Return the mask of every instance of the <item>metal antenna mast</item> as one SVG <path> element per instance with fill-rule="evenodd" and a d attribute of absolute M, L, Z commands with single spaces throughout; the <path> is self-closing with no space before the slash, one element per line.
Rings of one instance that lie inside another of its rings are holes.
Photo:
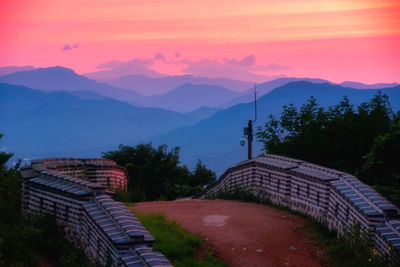
<path fill-rule="evenodd" d="M 256 89 L 256 85 L 255 83 L 254 90 L 254 101 L 255 115 L 255 119 L 253 120 L 249 120 L 248 123 L 248 127 L 245 127 L 244 130 L 244 134 L 247 135 L 248 143 L 248 160 L 251 160 L 252 158 L 252 152 L 253 134 L 253 122 L 256 122 L 257 118 L 257 100 Z"/>

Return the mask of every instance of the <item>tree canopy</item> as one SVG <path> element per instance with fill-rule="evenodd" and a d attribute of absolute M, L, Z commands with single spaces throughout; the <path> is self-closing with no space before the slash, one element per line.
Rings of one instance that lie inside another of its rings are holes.
<path fill-rule="evenodd" d="M 383 135 L 380 135 L 375 138 L 370 152 L 366 156 L 366 161 L 357 173 L 358 176 L 363 178 L 364 181 L 369 184 L 373 184 L 378 191 L 387 196 L 395 204 L 400 207 L 400 166 L 399 162 L 400 154 L 400 122 L 398 121 L 391 125 L 389 132 Z"/>
<path fill-rule="evenodd" d="M 9 214 L 19 216 L 20 210 L 21 186 L 21 178 L 19 172 L 18 173 L 19 163 L 15 168 L 9 169 L 7 168 L 6 164 L 13 155 L 12 153 L 8 153 L 2 150 L 0 153 L 0 214 Z M 0 133 L 0 139 L 4 136 Z"/>
<path fill-rule="evenodd" d="M 175 147 L 168 151 L 168 147 L 164 144 L 155 149 L 151 144 L 140 144 L 134 147 L 130 146 L 120 145 L 119 150 L 102 153 L 104 157 L 115 161 L 120 165 L 126 167 L 129 175 L 128 180 L 128 192 L 116 192 L 121 196 L 119 200 L 134 201 L 147 201 L 161 199 L 173 199 L 188 196 L 199 193 L 208 185 L 215 181 L 215 175 L 212 171 L 208 169 L 199 161 L 193 174 L 186 166 L 179 166 L 179 148 Z"/>
<path fill-rule="evenodd" d="M 354 173 L 364 162 L 364 156 L 368 153 L 375 137 L 388 131 L 394 117 L 387 96 L 378 92 L 370 102 L 361 104 L 356 108 L 351 104 L 348 98 L 344 97 L 340 103 L 332 107 L 325 109 L 319 106 L 316 99 L 312 97 L 299 110 L 293 105 L 284 106 L 280 119 L 270 116 L 263 129 L 260 128 L 257 134 L 258 139 L 264 144 L 265 152 L 284 155 L 305 160 L 340 170 Z"/>
<path fill-rule="evenodd" d="M 387 96 L 379 91 L 369 102 L 365 102 L 356 107 L 351 104 L 348 97 L 344 96 L 341 102 L 334 106 L 327 108 L 319 106 L 316 99 L 312 97 L 298 109 L 293 104 L 284 106 L 280 118 L 270 116 L 263 128 L 259 128 L 257 134 L 258 140 L 264 144 L 264 150 L 268 153 L 277 154 L 304 160 L 324 166 L 358 175 L 360 179 L 370 185 L 391 186 L 391 189 L 400 189 L 398 177 L 400 165 L 395 163 L 395 159 L 400 157 L 400 149 L 396 149 L 399 145 L 397 132 L 399 115 L 394 115 Z M 398 204 L 394 199 L 384 192 L 380 191 L 382 193 Z"/>

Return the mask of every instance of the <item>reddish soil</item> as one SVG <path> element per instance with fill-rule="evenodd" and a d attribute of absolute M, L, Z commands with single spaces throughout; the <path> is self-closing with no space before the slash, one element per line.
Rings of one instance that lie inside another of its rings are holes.
<path fill-rule="evenodd" d="M 253 267 L 276 266 L 323 266 L 323 252 L 321 248 L 313 246 L 311 242 L 298 228 L 304 225 L 305 221 L 303 218 L 293 215 L 285 211 L 263 205 L 235 201 L 217 200 L 183 200 L 185 201 L 137 203 L 132 209 L 147 213 L 159 212 L 165 214 L 169 219 L 176 220 L 183 227 L 191 232 L 202 236 L 205 240 L 205 246 L 209 248 L 215 248 L 215 255 L 228 262 L 229 266 L 249 266 Z"/>
<path fill-rule="evenodd" d="M 38 259 L 38 266 L 41 267 L 53 267 L 56 266 L 52 264 L 52 262 L 51 264 L 49 260 L 42 256 L 39 256 Z"/>

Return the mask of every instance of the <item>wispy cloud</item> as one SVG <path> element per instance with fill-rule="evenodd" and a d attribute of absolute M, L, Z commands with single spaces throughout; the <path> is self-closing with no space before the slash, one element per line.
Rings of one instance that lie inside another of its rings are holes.
<path fill-rule="evenodd" d="M 270 79 L 271 72 L 275 78 L 277 74 L 281 75 L 281 71 L 289 69 L 289 67 L 273 63 L 266 65 L 257 65 L 256 57 L 252 54 L 239 58 L 207 59 L 194 60 L 183 58 L 177 58 L 177 55 L 172 55 L 172 58 L 167 58 L 163 53 L 156 53 L 153 58 L 135 58 L 131 60 L 125 61 L 114 60 L 98 64 L 95 67 L 101 71 L 103 75 L 107 75 L 108 78 L 117 78 L 124 75 L 139 74 L 154 77 L 164 76 L 162 73 L 167 73 L 170 68 L 179 69 L 181 73 L 189 74 L 201 77 L 223 77 L 256 82 L 263 82 Z"/>
<path fill-rule="evenodd" d="M 134 59 L 126 61 L 113 60 L 111 61 L 101 63 L 95 66 L 96 68 L 100 70 L 96 75 L 91 77 L 100 77 L 104 79 L 116 79 L 122 76 L 127 75 L 137 74 L 144 75 L 151 77 L 158 77 L 162 75 L 150 69 L 149 66 L 152 66 L 154 62 L 154 58 L 149 58 L 145 59 L 141 58 L 134 58 Z"/>
<path fill-rule="evenodd" d="M 253 68 L 254 71 L 263 71 L 267 72 L 272 71 L 279 71 L 286 70 L 290 69 L 290 67 L 283 65 L 271 63 L 272 64 L 264 65 L 258 65 Z"/>
<path fill-rule="evenodd" d="M 184 59 L 178 62 L 187 66 L 182 70 L 183 72 L 197 76 L 212 77 L 224 77 L 259 82 L 266 81 L 270 76 L 269 72 L 274 72 L 274 76 L 277 71 L 281 71 L 289 69 L 289 67 L 273 63 L 266 65 L 257 65 L 255 55 L 249 55 L 239 59 L 231 58 L 227 58 L 220 60 L 215 59 L 211 60 L 204 59 L 195 61 Z"/>
<path fill-rule="evenodd" d="M 162 60 L 164 63 L 166 61 L 166 57 L 162 54 L 160 53 L 156 53 L 154 59 L 157 60 Z"/>
<path fill-rule="evenodd" d="M 228 64 L 243 66 L 254 66 L 256 62 L 255 56 L 253 55 L 249 55 L 240 60 L 235 59 L 231 59 L 225 58 L 223 61 Z"/>
<path fill-rule="evenodd" d="M 66 51 L 78 48 L 80 46 L 77 44 L 71 45 L 67 44 L 63 46 L 62 50 Z"/>
<path fill-rule="evenodd" d="M 134 58 L 134 59 L 126 61 L 113 60 L 111 61 L 101 63 L 95 66 L 96 68 L 101 69 L 133 69 L 131 70 L 147 68 L 147 66 L 149 66 L 153 64 L 153 59 Z"/>

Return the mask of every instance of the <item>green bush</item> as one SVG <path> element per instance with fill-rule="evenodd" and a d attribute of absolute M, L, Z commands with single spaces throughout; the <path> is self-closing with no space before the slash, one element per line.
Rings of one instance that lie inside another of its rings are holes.
<path fill-rule="evenodd" d="M 157 213 L 153 214 L 145 214 L 135 211 L 134 212 L 135 215 L 146 228 L 154 237 L 156 241 L 153 246 L 154 250 L 162 252 L 171 262 L 174 266 L 179 267 L 193 266 L 196 267 L 228 266 L 224 262 L 217 258 L 211 253 L 207 253 L 202 259 L 198 259 L 196 255 L 197 250 L 202 242 L 202 239 L 198 236 L 190 233 L 184 229 L 176 222 L 167 220 L 165 215 Z"/>

